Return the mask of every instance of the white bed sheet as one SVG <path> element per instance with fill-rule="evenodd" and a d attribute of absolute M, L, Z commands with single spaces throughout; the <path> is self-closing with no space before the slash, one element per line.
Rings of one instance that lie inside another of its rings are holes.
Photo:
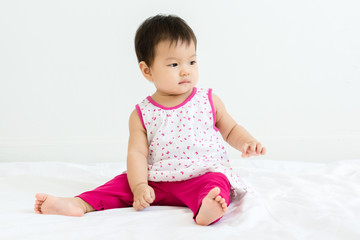
<path fill-rule="evenodd" d="M 360 239 L 360 160 L 335 161 L 328 163 L 315 163 L 267 160 L 237 159 L 232 161 L 232 166 L 255 192 L 246 195 L 243 199 L 232 202 L 226 215 L 216 224 L 206 227 L 197 226 L 192 219 L 192 212 L 184 207 L 168 207 L 152 206 L 140 212 L 136 212 L 132 208 L 118 209 L 90 213 L 81 218 L 50 215 L 38 215 L 33 212 L 34 194 L 39 191 L 59 196 L 72 196 L 100 185 L 123 171 L 123 164 L 115 163 L 79 164 L 60 162 L 32 162 L 0 163 L 0 239 L 167 239 L 295 239 L 340 239 L 345 240 Z"/>

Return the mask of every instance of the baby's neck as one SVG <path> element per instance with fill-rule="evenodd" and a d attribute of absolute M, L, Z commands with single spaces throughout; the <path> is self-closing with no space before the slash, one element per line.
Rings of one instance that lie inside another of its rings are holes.
<path fill-rule="evenodd" d="M 194 89 L 191 90 L 185 93 L 176 95 L 174 94 L 168 94 L 157 91 L 151 96 L 152 100 L 161 105 L 169 108 L 177 106 L 184 102 L 189 96 L 193 93 Z"/>

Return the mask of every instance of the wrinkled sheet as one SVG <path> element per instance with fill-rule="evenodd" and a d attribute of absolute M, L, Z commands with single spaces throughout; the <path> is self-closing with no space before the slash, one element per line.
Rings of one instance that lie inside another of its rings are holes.
<path fill-rule="evenodd" d="M 98 163 L 80 164 L 61 162 L 0 162 L 0 239 L 145 239 L 295 239 L 342 239 L 351 240 L 360 239 L 360 160 L 335 161 L 326 163 L 243 159 L 233 159 L 231 164 L 253 191 L 241 199 L 237 199 L 232 202 L 228 211 L 221 221 L 208 227 L 197 226 L 192 219 L 192 212 L 184 207 L 152 206 L 138 213 L 131 208 L 115 209 L 90 213 L 81 218 L 52 215 L 38 215 L 33 212 L 34 196 L 36 192 L 44 192 L 58 196 L 73 196 L 84 191 L 90 190 L 104 183 L 123 171 L 124 163 Z"/>

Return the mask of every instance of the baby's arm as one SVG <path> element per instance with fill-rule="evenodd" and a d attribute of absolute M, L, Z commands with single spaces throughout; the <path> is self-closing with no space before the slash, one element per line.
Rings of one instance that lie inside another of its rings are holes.
<path fill-rule="evenodd" d="M 249 157 L 255 155 L 263 155 L 266 153 L 266 149 L 244 128 L 236 123 L 236 121 L 228 114 L 224 105 L 220 98 L 213 94 L 212 93 L 212 97 L 215 108 L 216 114 L 216 121 L 215 125 L 219 130 L 222 136 L 225 140 L 227 142 L 233 147 L 238 150 L 242 152 L 242 157 Z"/>
<path fill-rule="evenodd" d="M 148 145 L 147 140 L 146 131 L 143 127 L 140 119 L 135 109 L 130 116 L 129 123 L 129 141 L 128 146 L 127 167 L 127 171 L 128 181 L 132 192 L 134 197 L 133 207 L 137 210 L 141 210 L 149 206 L 153 202 L 155 198 L 155 194 L 153 189 L 148 184 L 148 168 L 147 163 L 148 149 Z"/>

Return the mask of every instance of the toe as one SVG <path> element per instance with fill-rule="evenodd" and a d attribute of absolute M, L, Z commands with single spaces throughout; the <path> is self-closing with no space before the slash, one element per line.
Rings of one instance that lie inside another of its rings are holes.
<path fill-rule="evenodd" d="M 39 208 L 35 207 L 34 210 L 35 213 L 40 214 L 41 214 L 41 212 Z"/>
<path fill-rule="evenodd" d="M 35 196 L 38 202 L 39 201 L 44 202 L 46 199 L 48 195 L 43 193 L 37 193 Z"/>
<path fill-rule="evenodd" d="M 220 188 L 218 187 L 217 187 L 213 188 L 213 189 L 209 191 L 208 196 L 212 198 L 213 199 L 215 199 L 220 193 Z"/>

